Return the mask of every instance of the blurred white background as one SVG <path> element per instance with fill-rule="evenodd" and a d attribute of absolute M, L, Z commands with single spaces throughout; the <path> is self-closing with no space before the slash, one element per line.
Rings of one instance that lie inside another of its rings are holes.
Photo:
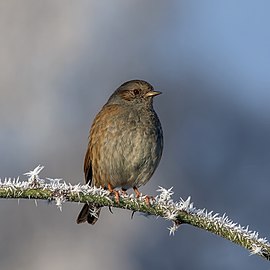
<path fill-rule="evenodd" d="M 41 164 L 45 167 L 40 177 L 62 178 L 71 183 L 83 182 L 82 164 L 87 144 L 88 130 L 95 115 L 113 91 L 124 81 L 137 78 L 147 80 L 164 94 L 155 99 L 155 107 L 163 125 L 165 140 L 164 154 L 160 166 L 149 183 L 140 190 L 144 193 L 155 194 L 159 185 L 168 188 L 174 186 L 175 200 L 191 195 L 195 206 L 228 215 L 233 220 L 260 232 L 261 236 L 270 236 L 269 198 L 270 188 L 270 75 L 270 32 L 269 1 L 242 1 L 156 0 L 142 1 L 120 0 L 110 1 L 88 0 L 46 0 L 1 0 L 0 5 L 0 148 L 1 154 L 0 177 L 17 177 Z M 169 237 L 167 228 L 171 224 L 161 219 L 147 218 L 136 214 L 132 221 L 129 212 L 115 209 L 113 216 L 105 208 L 96 226 L 76 225 L 75 220 L 81 205 L 66 203 L 62 213 L 54 206 L 40 201 L 37 207 L 30 201 L 1 200 L 0 209 L 0 270 L 27 269 L 126 269 L 130 270 L 151 269 L 269 269 L 268 262 L 256 256 L 249 256 L 246 250 L 218 237 L 184 224 L 174 237 Z"/>

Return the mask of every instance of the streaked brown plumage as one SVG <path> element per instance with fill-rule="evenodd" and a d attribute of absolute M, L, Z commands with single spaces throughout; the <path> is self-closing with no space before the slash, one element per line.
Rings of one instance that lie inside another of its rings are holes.
<path fill-rule="evenodd" d="M 154 90 L 150 84 L 141 80 L 132 80 L 121 85 L 111 96 L 100 112 L 96 116 L 90 129 L 89 142 L 85 157 L 84 166 L 85 179 L 86 183 L 111 190 L 115 188 L 121 188 L 125 190 L 132 188 L 138 193 L 137 188 L 146 183 L 151 177 L 158 165 L 162 154 L 163 144 L 163 138 L 161 125 L 157 115 L 153 108 L 153 97 L 161 93 Z M 91 205 L 85 204 L 77 219 L 77 223 L 87 222 L 94 225 L 97 220 L 101 209 L 98 205 Z"/>

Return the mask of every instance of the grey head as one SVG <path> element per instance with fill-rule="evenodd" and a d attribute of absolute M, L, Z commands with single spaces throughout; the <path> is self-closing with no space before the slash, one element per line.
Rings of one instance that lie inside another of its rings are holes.
<path fill-rule="evenodd" d="M 112 94 L 107 103 L 108 104 L 118 104 L 131 106 L 135 106 L 152 107 L 153 99 L 153 97 L 158 95 L 162 93 L 158 91 L 155 91 L 152 85 L 145 81 L 141 80 L 132 80 L 124 83 Z"/>

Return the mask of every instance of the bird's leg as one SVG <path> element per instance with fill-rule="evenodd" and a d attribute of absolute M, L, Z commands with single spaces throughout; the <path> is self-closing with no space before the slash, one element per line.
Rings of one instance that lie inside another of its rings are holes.
<path fill-rule="evenodd" d="M 136 197 L 137 198 L 138 198 L 142 195 L 141 194 L 136 186 L 134 186 L 133 189 L 135 193 Z"/>
<path fill-rule="evenodd" d="M 138 198 L 142 195 L 141 194 L 136 186 L 134 186 L 133 189 L 135 193 L 136 197 L 137 198 Z M 146 205 L 150 206 L 150 201 L 151 197 L 147 195 L 146 194 L 144 199 L 146 204 Z"/>
<path fill-rule="evenodd" d="M 112 207 L 110 206 L 108 206 L 110 213 L 113 214 Z M 102 188 L 105 190 L 109 189 L 107 187 L 103 185 Z"/>
<path fill-rule="evenodd" d="M 118 204 L 120 201 L 120 199 L 119 192 L 113 189 L 110 183 L 108 185 L 108 190 L 115 195 L 115 200 Z"/>

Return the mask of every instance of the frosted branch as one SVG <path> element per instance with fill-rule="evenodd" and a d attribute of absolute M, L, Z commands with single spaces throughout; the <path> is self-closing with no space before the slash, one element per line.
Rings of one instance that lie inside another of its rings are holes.
<path fill-rule="evenodd" d="M 205 209 L 198 209 L 194 207 L 190 197 L 185 200 L 182 199 L 178 202 L 173 202 L 172 197 L 173 193 L 172 188 L 168 189 L 161 187 L 157 190 L 160 193 L 154 198 L 150 199 L 150 205 L 146 203 L 145 197 L 135 198 L 133 194 L 129 195 L 120 195 L 120 203 L 116 202 L 114 197 L 108 191 L 101 188 L 93 187 L 79 184 L 75 185 L 68 184 L 61 179 L 40 179 L 39 174 L 44 167 L 40 166 L 25 174 L 29 178 L 25 181 L 20 181 L 19 177 L 12 179 L 10 178 L 0 179 L 0 198 L 25 199 L 43 200 L 54 201 L 57 207 L 61 210 L 64 202 L 69 202 L 94 203 L 103 206 L 107 206 L 128 209 L 135 212 L 141 212 L 148 215 L 153 215 L 162 217 L 172 222 L 172 225 L 168 228 L 171 236 L 173 235 L 181 224 L 188 224 L 208 231 L 220 236 L 245 248 L 253 255 L 258 255 L 270 261 L 270 244 L 266 238 L 260 238 L 257 232 L 249 230 L 249 227 L 244 227 L 230 220 L 225 214 L 222 216 L 209 212 Z"/>

